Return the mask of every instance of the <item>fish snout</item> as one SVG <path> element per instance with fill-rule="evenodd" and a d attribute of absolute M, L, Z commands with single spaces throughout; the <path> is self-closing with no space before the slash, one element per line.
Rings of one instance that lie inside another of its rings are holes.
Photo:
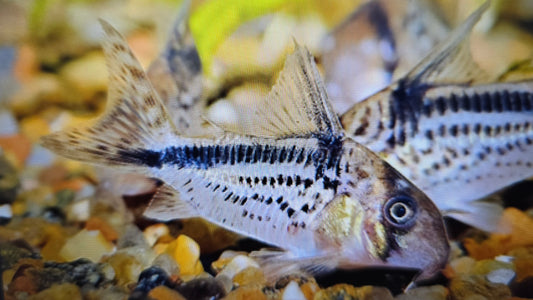
<path fill-rule="evenodd" d="M 436 276 L 440 270 L 444 268 L 448 260 L 450 248 L 442 216 L 438 209 L 430 199 L 420 191 L 414 191 L 410 196 L 405 196 L 395 197 L 386 202 L 383 208 L 383 222 L 387 230 L 389 245 L 386 261 L 390 266 L 399 266 L 418 269 L 422 272 L 416 277 L 416 282 L 428 280 Z"/>

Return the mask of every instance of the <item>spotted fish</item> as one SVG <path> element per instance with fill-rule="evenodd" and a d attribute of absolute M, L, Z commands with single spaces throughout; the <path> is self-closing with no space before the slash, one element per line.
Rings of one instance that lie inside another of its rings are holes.
<path fill-rule="evenodd" d="M 364 3 L 326 37 L 323 42 L 324 47 L 321 59 L 324 70 L 325 81 L 328 93 L 334 108 L 339 113 L 344 113 L 355 103 L 364 99 L 384 88 L 394 80 L 408 72 L 413 67 L 439 42 L 445 39 L 449 32 L 448 27 L 441 20 L 429 1 L 423 0 L 401 0 L 397 1 L 381 0 L 375 0 Z"/>
<path fill-rule="evenodd" d="M 279 254 L 260 261 L 276 266 L 292 265 L 310 271 L 385 265 L 420 269 L 419 281 L 432 276 L 447 262 L 449 247 L 440 212 L 428 197 L 371 151 L 346 137 L 337 117 L 332 110 L 313 59 L 305 48 L 299 47 L 288 58 L 278 81 L 267 98 L 258 104 L 254 113 L 257 119 L 249 133 L 229 133 L 207 137 L 184 137 L 174 126 L 164 106 L 122 36 L 108 24 L 102 21 L 106 37 L 103 46 L 110 74 L 109 101 L 106 113 L 91 127 L 54 133 L 42 138 L 43 146 L 68 158 L 158 178 L 164 182 L 145 213 L 147 217 L 162 220 L 180 218 L 201 217 L 226 228 L 280 248 Z"/>
<path fill-rule="evenodd" d="M 172 112 L 172 120 L 177 130 L 188 135 L 200 135 L 210 129 L 202 126 L 202 120 L 201 116 L 204 111 L 206 104 L 206 100 L 202 97 L 203 85 L 202 66 L 198 52 L 189 28 L 188 23 L 190 4 L 190 0 L 182 2 L 180 10 L 172 27 L 168 38 L 159 56 L 152 62 L 147 71 L 148 78 L 161 100 L 168 110 Z"/>
<path fill-rule="evenodd" d="M 425 192 L 436 204 L 444 214 L 485 230 L 495 230 L 501 210 L 500 206 L 484 201 L 476 201 L 513 183 L 533 176 L 533 81 L 529 80 L 514 82 L 494 82 L 473 63 L 469 50 L 468 35 L 489 3 L 485 4 L 475 12 L 440 45 L 405 76 L 378 93 L 355 105 L 341 117 L 342 124 L 353 139 L 373 150 Z"/>
<path fill-rule="evenodd" d="M 217 128 L 206 123 L 202 117 L 206 107 L 206 99 L 203 95 L 203 85 L 202 66 L 196 46 L 191 34 L 188 24 L 191 2 L 188 0 L 183 2 L 175 20 L 170 30 L 166 41 L 160 53 L 147 69 L 147 76 L 157 94 L 168 111 L 176 130 L 186 136 L 194 136 L 218 133 Z M 126 194 L 144 194 L 152 192 L 157 188 L 157 182 L 152 179 L 138 174 L 124 173 L 118 171 L 114 172 L 107 169 L 99 172 L 100 186 L 104 186 L 106 191 L 120 196 Z"/>

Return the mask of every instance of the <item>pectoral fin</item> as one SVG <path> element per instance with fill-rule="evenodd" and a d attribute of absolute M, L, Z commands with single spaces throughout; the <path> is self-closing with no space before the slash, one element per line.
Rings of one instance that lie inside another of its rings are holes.
<path fill-rule="evenodd" d="M 503 213 L 503 208 L 501 204 L 489 201 L 494 199 L 489 199 L 491 198 L 465 203 L 460 207 L 455 210 L 445 211 L 441 212 L 447 217 L 450 217 L 488 232 L 498 232 L 503 228 L 499 228 L 499 223 Z"/>
<path fill-rule="evenodd" d="M 269 249 L 265 248 L 258 251 L 251 252 L 250 256 L 260 264 L 267 281 L 274 281 L 285 275 L 293 273 L 305 273 L 311 275 L 315 275 L 327 273 L 337 267 L 338 262 L 335 258 L 335 255 L 315 257 L 296 257 L 293 253 L 279 249 Z"/>
<path fill-rule="evenodd" d="M 169 185 L 164 184 L 158 188 L 149 205 L 144 212 L 144 217 L 165 221 L 176 219 L 199 217 L 199 215 L 195 208 L 189 203 L 182 200 L 179 193 Z"/>

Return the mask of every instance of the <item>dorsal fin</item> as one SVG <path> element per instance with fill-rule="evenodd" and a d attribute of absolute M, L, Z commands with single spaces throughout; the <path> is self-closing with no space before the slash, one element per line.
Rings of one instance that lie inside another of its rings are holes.
<path fill-rule="evenodd" d="M 283 70 L 280 72 L 278 80 L 266 98 L 260 100 L 249 108 L 241 108 L 239 125 L 243 128 L 241 134 L 255 136 L 276 138 L 294 136 L 307 136 L 315 134 L 324 135 L 339 135 L 343 132 L 340 123 L 328 100 L 325 87 L 312 56 L 306 48 L 296 45 L 296 50 L 287 57 Z"/>
<path fill-rule="evenodd" d="M 408 85 L 426 83 L 432 84 L 447 83 L 459 83 L 463 84 L 488 81 L 489 77 L 475 62 L 471 56 L 469 37 L 473 28 L 490 5 L 490 0 L 488 0 L 474 12 L 442 42 L 438 45 L 402 79 Z"/>

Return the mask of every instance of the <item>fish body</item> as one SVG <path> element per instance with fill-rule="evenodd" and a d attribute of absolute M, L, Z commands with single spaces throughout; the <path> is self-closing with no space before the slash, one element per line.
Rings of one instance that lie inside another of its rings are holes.
<path fill-rule="evenodd" d="M 419 187 L 434 201 L 444 214 L 486 230 L 495 230 L 501 208 L 494 204 L 476 201 L 520 180 L 533 176 L 533 81 L 503 82 L 493 82 L 473 63 L 469 52 L 468 35 L 488 4 L 485 4 L 448 38 L 440 47 L 436 49 L 408 74 L 378 93 L 355 105 L 341 117 L 341 122 L 353 139 L 373 150 Z"/>
<path fill-rule="evenodd" d="M 145 213 L 147 217 L 164 220 L 199 216 L 229 229 L 278 247 L 284 250 L 263 260 L 278 267 L 292 265 L 308 270 L 385 265 L 421 269 L 419 280 L 433 276 L 447 261 L 449 248 L 441 215 L 430 199 L 375 154 L 346 136 L 329 104 L 324 87 L 311 55 L 301 46 L 289 57 L 277 83 L 267 98 L 260 102 L 251 113 L 250 123 L 243 132 L 226 132 L 218 136 L 190 137 L 181 135 L 122 36 L 107 23 L 101 22 L 106 34 L 104 46 L 110 77 L 108 110 L 92 128 L 78 128 L 43 137 L 44 146 L 65 157 L 157 178 L 164 182 Z"/>
<path fill-rule="evenodd" d="M 423 0 L 408 0 L 395 1 L 377 0 L 364 3 L 324 39 L 325 48 L 321 56 L 327 90 L 335 110 L 340 113 L 344 113 L 355 103 L 367 98 L 385 87 L 406 73 L 439 42 L 445 39 L 449 32 L 448 26 L 440 19 L 430 3 Z"/>

